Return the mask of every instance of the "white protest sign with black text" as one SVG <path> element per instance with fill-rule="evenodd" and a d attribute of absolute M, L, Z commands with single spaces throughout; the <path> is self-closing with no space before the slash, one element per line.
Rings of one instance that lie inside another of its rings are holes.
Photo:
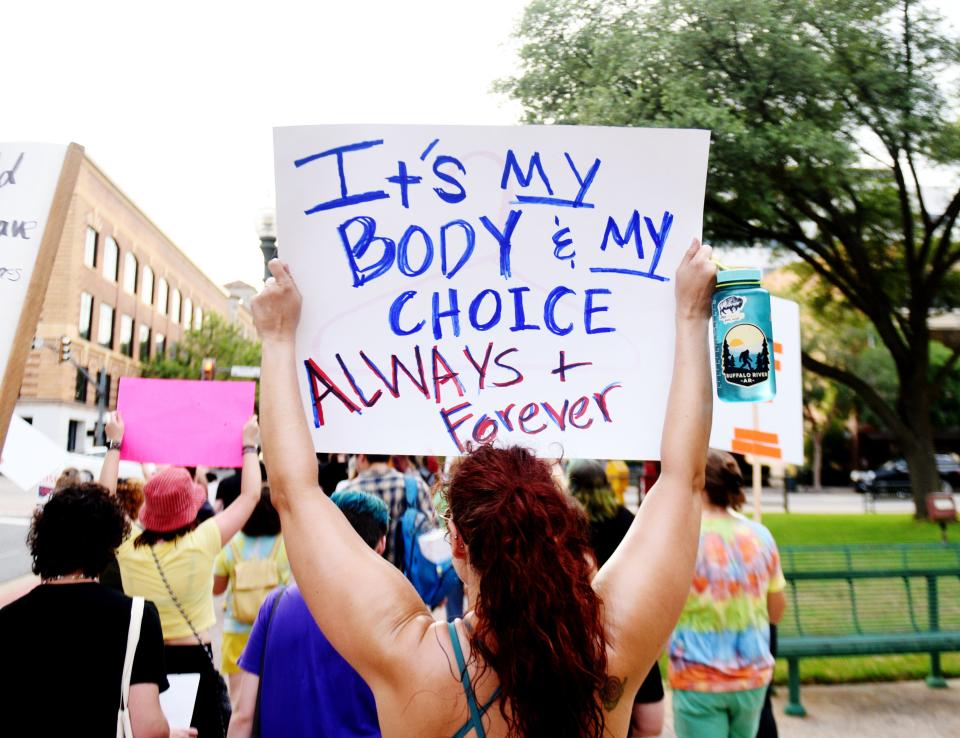
<path fill-rule="evenodd" d="M 521 443 L 549 456 L 657 459 L 673 360 L 674 328 L 674 272 L 691 241 L 701 233 L 709 137 L 707 131 L 579 127 L 363 126 L 282 127 L 275 130 L 278 246 L 304 297 L 297 347 L 300 389 L 317 450 L 380 453 L 455 454 L 472 442 Z"/>
<path fill-rule="evenodd" d="M 34 143 L 0 143 L 0 379 L 0 450 L 4 445 L 8 425 L 17 397 L 62 233 L 73 190 L 83 158 L 83 148 L 76 144 L 65 145 Z"/>

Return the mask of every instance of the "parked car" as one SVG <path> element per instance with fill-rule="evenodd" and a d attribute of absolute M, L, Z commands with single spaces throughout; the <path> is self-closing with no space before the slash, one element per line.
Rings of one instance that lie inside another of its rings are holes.
<path fill-rule="evenodd" d="M 903 458 L 887 461 L 876 470 L 860 471 L 852 471 L 850 477 L 858 493 L 870 493 L 874 495 L 894 495 L 900 498 L 912 498 L 912 490 L 907 462 Z M 941 479 L 941 491 L 960 490 L 960 457 L 956 454 L 936 454 L 936 463 Z"/>

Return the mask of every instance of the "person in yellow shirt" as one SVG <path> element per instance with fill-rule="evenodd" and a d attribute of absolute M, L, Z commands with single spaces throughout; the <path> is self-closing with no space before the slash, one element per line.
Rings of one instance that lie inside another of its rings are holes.
<path fill-rule="evenodd" d="M 168 467 L 155 475 L 144 485 L 144 502 L 139 521 L 117 550 L 124 590 L 128 596 L 141 596 L 155 603 L 160 616 L 167 674 L 197 673 L 201 675 L 191 725 L 202 736 L 225 735 L 230 715 L 230 705 L 225 683 L 212 662 L 211 629 L 216 622 L 213 594 L 213 564 L 215 558 L 247 521 L 260 498 L 261 480 L 258 456 L 259 427 L 256 416 L 252 416 L 243 429 L 243 481 L 239 498 L 225 510 L 197 525 L 196 515 L 206 498 L 206 490 L 195 482 L 184 468 Z M 108 450 L 101 472 L 100 483 L 115 495 L 124 424 L 119 413 L 114 413 L 106 427 Z"/>
<path fill-rule="evenodd" d="M 276 586 L 289 583 L 290 568 L 282 538 L 279 515 L 271 503 L 269 487 L 265 485 L 252 515 L 230 544 L 222 549 L 215 560 L 213 594 L 218 595 L 226 592 L 226 612 L 223 629 L 221 672 L 227 676 L 232 704 L 236 704 L 242 674 L 237 662 L 246 645 L 261 604 Z"/>

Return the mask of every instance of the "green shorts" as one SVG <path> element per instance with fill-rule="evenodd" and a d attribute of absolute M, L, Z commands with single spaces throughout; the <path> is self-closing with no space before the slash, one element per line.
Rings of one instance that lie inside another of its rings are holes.
<path fill-rule="evenodd" d="M 677 738 L 755 738 L 767 687 L 748 690 L 727 692 L 703 692 L 676 690 L 672 692 L 673 702 L 674 730 Z"/>

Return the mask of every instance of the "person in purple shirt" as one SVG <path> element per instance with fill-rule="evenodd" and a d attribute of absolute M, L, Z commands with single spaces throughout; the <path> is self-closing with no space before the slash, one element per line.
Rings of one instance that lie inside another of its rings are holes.
<path fill-rule="evenodd" d="M 261 738 L 289 738 L 295 736 L 377 738 L 381 736 L 373 693 L 359 675 L 332 646 L 314 621 L 297 586 L 272 591 L 261 607 L 246 647 L 238 662 L 242 672 L 238 701 L 230 722 L 228 738 L 249 738 L 258 718 Z M 357 532 L 369 546 L 382 555 L 385 547 L 389 516 L 386 504 L 378 497 L 358 491 L 342 491 L 331 497 Z"/>

